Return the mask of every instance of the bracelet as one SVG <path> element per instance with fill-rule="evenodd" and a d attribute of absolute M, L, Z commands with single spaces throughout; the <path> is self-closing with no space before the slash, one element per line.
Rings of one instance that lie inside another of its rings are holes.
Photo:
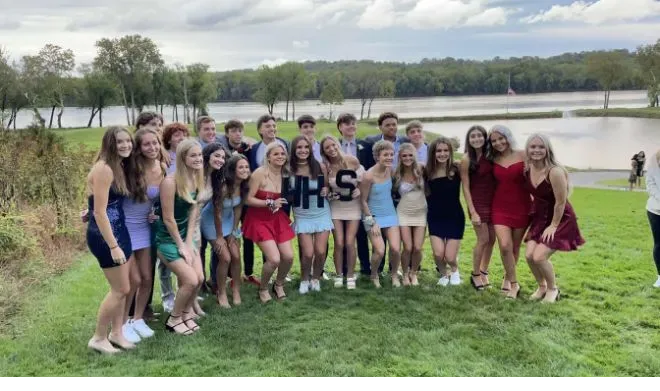
<path fill-rule="evenodd" d="M 116 246 L 115 244 L 115 246 L 110 248 L 110 250 L 114 250 L 114 249 L 119 247 L 118 243 Z"/>
<path fill-rule="evenodd" d="M 267 205 L 270 209 L 273 209 L 275 203 L 276 202 L 272 199 L 269 198 L 265 200 Z"/>
<path fill-rule="evenodd" d="M 375 223 L 374 216 L 370 215 L 363 217 L 363 222 L 365 226 L 366 229 L 370 229 Z"/>

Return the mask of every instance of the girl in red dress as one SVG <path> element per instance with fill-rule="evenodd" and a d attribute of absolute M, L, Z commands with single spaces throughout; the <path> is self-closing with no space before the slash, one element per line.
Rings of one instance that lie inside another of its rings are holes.
<path fill-rule="evenodd" d="M 571 205 L 567 200 L 569 191 L 567 171 L 557 163 L 550 141 L 544 135 L 534 134 L 528 138 L 526 145 L 527 161 L 525 174 L 528 186 L 534 199 L 531 224 L 526 237 L 526 258 L 530 268 L 538 283 L 538 288 L 529 299 L 552 303 L 560 298 L 560 292 L 555 283 L 555 275 L 553 266 L 549 259 L 555 251 L 573 251 L 585 243 L 580 233 L 577 222 L 577 218 Z"/>
<path fill-rule="evenodd" d="M 282 186 L 282 177 L 286 175 L 287 154 L 283 146 L 275 142 L 268 145 L 265 152 L 264 165 L 253 172 L 249 182 L 249 189 L 247 197 L 247 203 L 248 207 L 243 224 L 243 236 L 257 244 L 266 258 L 263 270 L 259 292 L 259 298 L 262 303 L 266 303 L 272 299 L 268 291 L 268 283 L 276 268 L 278 272 L 272 290 L 279 301 L 286 297 L 284 289 L 285 279 L 292 266 L 293 256 L 291 241 L 295 236 L 289 217 L 283 208 L 287 203 L 286 199 L 281 196 Z"/>
<path fill-rule="evenodd" d="M 497 183 L 493 200 L 491 216 L 499 246 L 505 272 L 501 290 L 508 298 L 515 299 L 521 290 L 516 277 L 516 265 L 519 257 L 520 247 L 529 222 L 529 216 L 531 208 L 531 199 L 524 175 L 525 151 L 515 150 L 515 142 L 509 129 L 500 125 L 495 125 L 490 131 L 488 139 L 489 143 L 488 151 L 494 163 L 493 172 Z"/>
<path fill-rule="evenodd" d="M 491 210 L 495 187 L 495 179 L 493 173 L 493 163 L 486 158 L 487 132 L 482 126 L 475 125 L 468 130 L 465 141 L 465 153 L 461 162 L 460 168 L 463 191 L 469 214 L 477 238 L 477 242 L 473 250 L 473 265 L 471 283 L 475 289 L 481 290 L 490 285 L 488 279 L 488 269 L 496 237 L 491 220 Z"/>

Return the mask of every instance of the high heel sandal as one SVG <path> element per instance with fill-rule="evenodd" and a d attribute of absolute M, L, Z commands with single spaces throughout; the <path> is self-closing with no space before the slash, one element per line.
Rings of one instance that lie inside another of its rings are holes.
<path fill-rule="evenodd" d="M 276 287 L 279 287 L 283 289 L 283 286 L 285 285 L 280 285 L 276 283 L 278 282 L 274 282 L 271 291 L 272 289 L 272 292 L 275 296 L 278 301 L 282 301 L 286 299 L 286 294 L 284 293 L 280 296 L 276 289 Z"/>
<path fill-rule="evenodd" d="M 508 299 L 517 299 L 522 289 L 520 285 L 516 282 L 518 281 L 510 281 L 512 289 L 514 284 L 518 285 L 518 289 L 515 294 L 515 296 L 511 296 L 510 291 L 505 298 Z"/>
<path fill-rule="evenodd" d="M 199 330 L 200 329 L 199 325 L 196 324 L 194 316 L 190 317 L 192 318 L 183 321 L 184 323 L 187 322 L 193 322 L 194 324 L 195 325 L 191 328 L 186 324 L 190 331 L 195 332 Z M 187 314 L 191 312 L 184 312 L 186 311 L 182 312 L 182 320 L 183 318 L 183 314 Z"/>
<path fill-rule="evenodd" d="M 470 278 L 470 282 L 472 286 L 473 286 L 475 290 L 480 291 L 484 289 L 484 285 L 483 284 L 479 285 L 476 285 L 475 281 L 475 277 L 481 277 L 481 275 L 480 273 L 474 274 L 476 273 L 471 273 L 472 278 Z"/>
<path fill-rule="evenodd" d="M 550 301 L 545 299 L 541 302 L 545 303 L 554 303 L 560 300 L 561 294 L 561 292 L 559 288 L 557 288 L 557 294 L 554 300 L 555 301 Z M 546 291 L 546 295 L 547 297 L 547 293 Z"/>
<path fill-rule="evenodd" d="M 480 273 L 481 275 L 486 277 L 486 280 L 488 280 L 488 282 L 482 286 L 484 286 L 484 288 L 489 288 L 491 285 L 489 280 L 488 279 L 488 275 L 490 274 L 486 271 L 480 271 Z"/>
<path fill-rule="evenodd" d="M 167 319 L 165 323 L 166 330 L 170 332 L 185 336 L 190 335 L 194 333 L 185 323 L 185 321 L 183 321 L 182 315 L 177 316 L 173 316 L 170 314 Z M 181 318 L 181 322 L 178 323 L 174 325 L 169 325 L 168 323 L 170 319 L 171 318 Z M 182 332 L 177 332 L 174 328 L 182 324 L 188 329 L 186 331 Z"/>
<path fill-rule="evenodd" d="M 265 304 L 271 301 L 273 299 L 269 296 L 265 301 L 262 297 L 260 293 L 263 292 L 264 292 L 268 293 L 268 289 L 258 289 L 257 293 L 257 297 L 262 304 Z"/>

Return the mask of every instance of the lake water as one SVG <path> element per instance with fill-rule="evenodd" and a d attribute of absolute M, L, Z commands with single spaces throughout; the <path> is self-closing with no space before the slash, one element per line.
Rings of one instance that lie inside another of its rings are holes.
<path fill-rule="evenodd" d="M 450 116 L 505 113 L 508 107 L 508 112 L 563 111 L 585 108 L 602 108 L 603 92 L 577 92 L 568 93 L 532 94 L 511 96 L 501 95 L 417 98 L 411 99 L 378 99 L 373 102 L 371 113 L 373 118 L 383 111 L 395 111 L 403 118 Z M 220 123 L 233 118 L 243 121 L 253 121 L 266 112 L 265 106 L 251 102 L 209 103 L 209 114 Z M 647 107 L 646 91 L 613 91 L 610 98 L 610 107 Z M 64 127 L 83 127 L 87 125 L 91 109 L 83 108 L 66 108 L 62 120 Z M 296 102 L 296 115 L 310 114 L 316 117 L 328 116 L 329 108 L 314 100 Z M 103 116 L 105 126 L 117 124 L 126 125 L 126 117 L 124 108 L 115 106 L 104 109 Z M 360 100 L 347 100 L 344 104 L 335 108 L 335 112 L 350 112 L 360 116 Z M 17 127 L 27 127 L 33 119 L 31 110 L 23 110 L 19 113 Z M 274 115 L 285 118 L 285 104 L 277 104 L 274 109 Z M 173 120 L 172 107 L 165 107 L 163 111 L 166 122 Z M 42 109 L 41 114 L 48 121 L 50 114 L 50 109 Z M 95 118 L 94 126 L 98 126 L 98 118 Z M 180 107 L 179 114 L 182 119 L 182 111 Z"/>
<path fill-rule="evenodd" d="M 518 145 L 522 149 L 529 135 L 538 132 L 548 135 L 553 145 L 557 157 L 562 164 L 581 169 L 629 169 L 632 156 L 643 149 L 647 156 L 660 149 L 660 120 L 656 119 L 601 117 L 579 117 L 577 118 L 559 118 L 531 120 L 481 121 L 476 122 L 488 129 L 495 124 L 501 124 L 510 128 Z M 461 144 L 460 151 L 463 151 L 466 132 L 475 122 L 470 121 L 424 123 L 425 130 L 449 137 L 458 137 Z"/>

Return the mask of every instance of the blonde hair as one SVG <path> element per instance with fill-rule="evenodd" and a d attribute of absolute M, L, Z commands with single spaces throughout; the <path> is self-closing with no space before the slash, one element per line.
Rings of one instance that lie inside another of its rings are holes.
<path fill-rule="evenodd" d="M 203 169 L 195 170 L 190 169 L 185 163 L 185 161 L 191 149 L 195 147 L 201 148 L 200 144 L 195 139 L 185 139 L 178 144 L 176 152 L 176 168 L 174 177 L 176 189 L 176 193 L 179 197 L 192 204 L 196 203 L 195 199 L 192 198 L 191 193 L 196 191 L 196 194 L 200 194 L 203 190 L 205 183 L 204 173 Z M 192 179 L 193 187 L 189 188 L 190 179 Z"/>
<path fill-rule="evenodd" d="M 324 162 L 329 165 L 331 164 L 330 159 L 327 155 L 324 150 L 324 144 L 328 141 L 333 142 L 337 146 L 338 152 L 338 156 L 339 166 L 344 169 L 348 168 L 348 164 L 346 160 L 345 155 L 341 149 L 341 145 L 338 140 L 338 139 L 331 135 L 326 135 L 321 139 L 320 144 L 320 153 Z"/>
<path fill-rule="evenodd" d="M 378 159 L 380 155 L 383 151 L 390 150 L 394 151 L 395 149 L 393 143 L 387 140 L 379 140 L 374 144 L 373 149 L 373 156 L 376 163 L 378 163 Z"/>
<path fill-rule="evenodd" d="M 404 143 L 400 145 L 398 156 L 398 164 L 394 173 L 393 189 L 397 189 L 404 175 L 405 171 L 405 166 L 403 165 L 401 156 L 404 152 L 408 152 L 412 154 L 413 158 L 412 171 L 413 176 L 415 180 L 415 185 L 421 188 L 421 183 L 423 183 L 423 169 L 417 160 L 417 153 L 416 149 L 413 144 L 409 143 Z"/>
<path fill-rule="evenodd" d="M 266 168 L 267 172 L 270 172 L 271 165 L 268 159 L 273 150 L 277 148 L 281 148 L 284 152 L 286 157 L 286 161 L 282 167 L 282 176 L 288 176 L 289 174 L 288 164 L 289 158 L 286 147 L 282 145 L 278 142 L 274 141 L 266 147 L 263 160 L 262 166 Z M 311 147 L 310 150 L 311 153 Z"/>
<path fill-rule="evenodd" d="M 569 180 L 568 170 L 557 161 L 551 141 L 545 134 L 539 133 L 535 133 L 529 136 L 525 144 L 525 152 L 526 156 L 525 161 L 525 171 L 529 172 L 532 163 L 530 155 L 528 152 L 529 146 L 534 139 L 540 139 L 546 150 L 546 155 L 543 163 L 545 167 L 548 167 L 548 172 L 556 167 L 562 170 L 566 177 L 568 194 L 567 197 L 572 193 L 572 187 Z"/>

